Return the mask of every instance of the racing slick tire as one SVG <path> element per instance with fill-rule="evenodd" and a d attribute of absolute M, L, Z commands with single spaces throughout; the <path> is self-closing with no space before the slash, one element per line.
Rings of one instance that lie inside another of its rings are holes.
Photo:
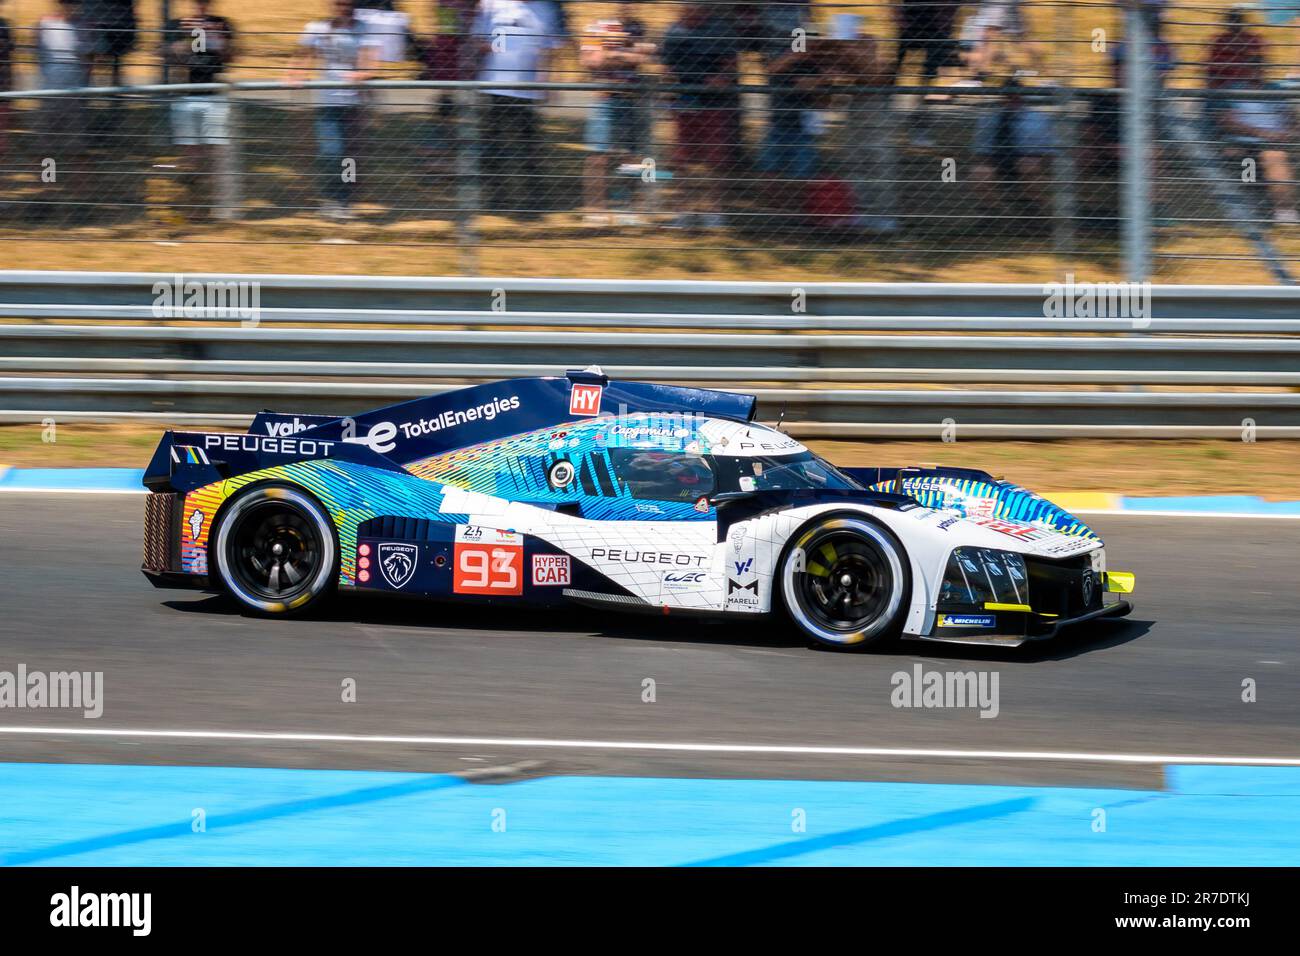
<path fill-rule="evenodd" d="M 792 537 L 779 566 L 780 593 L 785 612 L 813 646 L 856 652 L 882 645 L 898 635 L 908 608 L 911 588 L 910 565 L 901 543 L 888 530 L 863 515 L 841 514 L 821 518 L 805 526 Z"/>
<path fill-rule="evenodd" d="M 241 492 L 222 509 L 209 549 L 209 560 L 224 591 L 253 614 L 268 616 L 293 616 L 305 613 L 333 593 L 337 583 L 339 549 L 334 528 L 324 509 L 313 497 L 298 488 L 281 484 L 262 484 Z"/>

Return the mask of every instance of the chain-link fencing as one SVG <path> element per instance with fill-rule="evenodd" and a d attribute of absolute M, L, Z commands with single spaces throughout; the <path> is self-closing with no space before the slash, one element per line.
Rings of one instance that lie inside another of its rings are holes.
<path fill-rule="evenodd" d="M 156 9 L 101 1 L 44 5 L 0 31 L 0 121 L 0 244 L 7 267 L 775 278 L 1046 280 L 1066 274 L 1172 281 L 1290 282 L 1300 251 L 1294 180 L 1296 5 L 1032 2 L 845 4 L 796 2 L 564 4 L 539 0 L 468 0 L 363 10 L 317 2 L 271 12 L 232 0 L 175 0 Z"/>

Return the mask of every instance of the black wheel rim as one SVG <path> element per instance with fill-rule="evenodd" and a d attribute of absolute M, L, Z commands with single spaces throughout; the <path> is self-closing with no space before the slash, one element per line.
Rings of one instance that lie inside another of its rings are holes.
<path fill-rule="evenodd" d="M 804 609 L 817 624 L 830 630 L 847 633 L 858 632 L 867 627 L 888 609 L 893 588 L 893 578 L 888 558 L 875 543 L 851 532 L 828 531 L 817 535 L 805 546 L 805 570 L 797 576 L 797 592 Z"/>
<path fill-rule="evenodd" d="M 257 504 L 244 513 L 233 531 L 230 548 L 231 568 L 243 588 L 257 597 L 272 601 L 289 601 L 308 590 L 322 559 L 319 534 L 312 519 L 297 507 L 283 502 L 274 501 Z"/>

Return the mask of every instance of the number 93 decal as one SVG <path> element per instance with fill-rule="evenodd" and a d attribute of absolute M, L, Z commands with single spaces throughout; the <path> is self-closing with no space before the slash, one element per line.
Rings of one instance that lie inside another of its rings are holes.
<path fill-rule="evenodd" d="M 453 592 L 459 594 L 518 596 L 523 592 L 522 561 L 523 556 L 522 537 L 516 533 L 490 529 L 468 526 L 456 536 Z"/>

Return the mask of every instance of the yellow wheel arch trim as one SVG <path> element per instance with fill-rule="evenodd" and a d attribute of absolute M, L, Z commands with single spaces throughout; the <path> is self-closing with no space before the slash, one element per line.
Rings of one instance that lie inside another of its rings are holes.
<path fill-rule="evenodd" d="M 1120 571 L 1107 571 L 1106 576 L 1106 591 L 1120 593 L 1133 593 L 1135 586 L 1135 573 Z"/>

